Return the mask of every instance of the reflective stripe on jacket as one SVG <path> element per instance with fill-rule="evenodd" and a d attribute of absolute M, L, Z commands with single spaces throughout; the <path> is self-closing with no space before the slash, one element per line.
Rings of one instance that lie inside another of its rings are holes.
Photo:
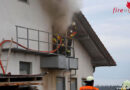
<path fill-rule="evenodd" d="M 84 86 L 79 89 L 81 90 L 100 90 L 98 88 L 91 86 Z"/>

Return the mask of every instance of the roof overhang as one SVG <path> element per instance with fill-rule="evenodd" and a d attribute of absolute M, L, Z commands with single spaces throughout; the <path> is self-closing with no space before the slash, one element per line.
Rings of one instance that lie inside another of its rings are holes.
<path fill-rule="evenodd" d="M 77 32 L 78 34 L 76 35 L 76 39 L 78 39 L 81 44 L 86 50 L 90 56 L 91 58 L 92 64 L 94 67 L 105 66 L 116 66 L 116 63 L 115 62 L 107 50 L 104 46 L 102 42 L 100 40 L 96 34 L 87 20 L 84 15 L 81 12 L 76 14 L 75 13 L 74 20 L 77 24 L 76 23 L 77 27 Z"/>

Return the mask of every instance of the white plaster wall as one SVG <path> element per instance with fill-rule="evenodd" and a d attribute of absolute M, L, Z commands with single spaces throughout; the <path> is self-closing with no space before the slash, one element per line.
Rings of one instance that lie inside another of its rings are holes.
<path fill-rule="evenodd" d="M 6 39 L 11 39 L 12 36 L 15 41 L 16 39 L 16 31 L 15 25 L 18 25 L 41 30 L 45 31 L 52 32 L 50 19 L 49 18 L 47 14 L 42 7 L 40 0 L 29 0 L 29 4 L 24 3 L 19 1 L 20 0 L 0 0 L 0 32 L 1 30 L 0 37 L 0 42 L 3 38 Z M 19 61 L 33 62 L 32 63 L 32 74 L 37 74 L 41 72 L 40 69 L 40 60 L 39 56 L 32 55 L 28 54 L 16 53 L 12 53 L 10 56 L 8 70 L 8 72 L 10 72 L 13 74 L 19 74 Z M 77 71 L 78 85 L 78 89 L 81 85 L 81 79 L 93 74 L 93 69 L 91 63 L 91 59 L 88 54 L 80 44 L 77 40 L 75 43 L 75 49 L 76 57 L 79 58 L 79 70 Z M 36 32 L 32 32 L 30 38 L 35 39 L 37 39 L 37 35 Z M 37 44 L 32 42 L 31 43 L 30 47 L 34 49 L 38 48 L 37 47 Z M 44 35 L 40 35 L 41 40 L 47 40 L 47 36 L 45 33 Z M 20 32 L 20 36 L 25 37 L 26 37 L 26 32 L 22 30 Z M 47 44 L 45 45 L 41 45 L 41 50 L 43 50 L 47 49 Z M 1 58 L 6 60 L 7 56 L 7 53 L 3 53 L 2 56 L 4 58 Z M 26 45 L 26 42 L 21 41 L 21 44 Z"/>
<path fill-rule="evenodd" d="M 93 68 L 91 63 L 91 59 L 87 52 L 86 51 L 78 41 L 75 41 L 75 52 L 76 56 L 79 60 L 79 66 L 77 72 L 77 77 L 76 75 L 77 79 L 78 84 L 77 82 L 78 86 L 78 90 L 82 85 L 82 78 L 86 78 L 88 76 L 93 75 Z"/>
<path fill-rule="evenodd" d="M 32 64 L 31 69 L 31 74 L 41 74 L 40 63 L 40 56 L 31 54 L 16 53 L 11 53 L 9 57 L 9 59 L 7 71 L 6 73 L 11 72 L 12 75 L 19 75 L 20 73 L 20 61 L 29 62 Z M 7 60 L 7 54 L 9 53 L 5 52 L 2 52 L 2 56 L 1 59 L 3 60 Z M 41 85 L 37 85 L 38 90 L 43 90 L 43 86 Z M 6 66 L 7 61 L 2 61 L 3 66 Z M 3 73 L 1 67 L 0 69 L 0 73 Z"/>
<path fill-rule="evenodd" d="M 29 0 L 29 2 L 28 4 L 20 1 L 18 0 L 0 0 L 0 35 L 0 42 L 2 39 L 6 39 L 5 40 L 13 38 L 13 40 L 16 40 L 16 29 L 15 25 L 18 25 L 34 29 L 36 29 L 48 32 L 52 32 L 51 23 L 49 18 L 47 14 L 44 10 L 40 1 L 42 0 Z M 40 73 L 40 66 L 40 62 L 38 57 L 34 55 L 30 55 L 19 53 L 12 53 L 10 56 L 9 67 L 8 71 L 13 73 L 11 74 L 19 74 L 19 61 L 22 60 L 28 61 L 33 63 L 33 68 L 32 70 L 33 74 L 36 73 Z M 29 38 L 38 40 L 37 32 L 33 31 L 35 32 L 29 32 L 30 34 Z M 40 34 L 40 40 L 48 40 L 48 38 L 47 34 L 41 33 Z M 27 37 L 26 35 L 26 31 L 21 29 L 20 28 L 19 35 L 21 37 Z M 30 48 L 35 49 L 37 49 L 38 46 L 37 43 L 34 42 L 30 42 Z M 40 47 L 41 47 L 40 50 L 48 50 L 48 44 L 41 44 Z M 19 43 L 26 46 L 26 41 L 24 41 L 20 40 Z M 2 56 L 6 61 L 7 55 L 7 54 L 3 53 Z M 5 45 L 3 46 L 8 46 L 6 45 Z M 36 65 L 36 66 L 34 65 L 35 63 Z M 39 67 L 37 67 L 38 65 Z"/>
<path fill-rule="evenodd" d="M 42 0 L 29 0 L 29 3 L 27 4 L 18 0 L 0 0 L 0 36 L 0 41 L 2 41 L 2 39 L 6 39 L 5 40 L 13 38 L 13 40 L 16 40 L 16 29 L 15 25 L 23 26 L 29 28 L 40 30 L 48 32 L 52 32 L 52 26 L 50 20 L 50 19 L 45 11 L 42 6 L 41 1 Z M 37 74 L 41 73 L 40 64 L 40 57 L 35 55 L 19 53 L 11 53 L 8 66 L 8 71 L 6 72 L 10 72 L 13 74 L 19 74 L 19 62 L 22 61 L 28 62 L 32 62 L 32 74 Z M 37 32 L 33 31 L 35 32 L 29 32 L 30 34 L 29 38 L 32 39 L 38 39 L 37 34 L 38 36 Z M 40 40 L 48 41 L 48 35 L 44 33 L 40 33 Z M 26 38 L 26 31 L 22 29 L 20 29 L 19 34 L 20 32 L 19 36 L 22 37 Z M 48 44 L 40 44 L 41 48 L 39 49 L 44 51 L 47 50 L 48 50 Z M 35 49 L 37 49 L 37 43 L 31 42 L 30 42 L 30 48 Z M 2 55 L 2 60 L 7 60 L 7 52 L 3 52 Z M 27 45 L 26 41 L 19 40 L 20 44 L 27 46 L 25 45 Z M 38 87 L 41 88 L 38 90 L 43 90 L 42 87 L 43 86 Z M 5 62 L 1 62 L 5 65 L 7 63 Z M 2 72 L 0 67 L 0 73 Z M 5 46 L 7 46 L 6 44 Z M 50 36 L 51 38 L 51 35 Z"/>
<path fill-rule="evenodd" d="M 0 42 L 4 37 L 5 41 L 7 39 L 11 39 L 12 36 L 13 40 L 16 40 L 16 30 L 15 25 L 18 25 L 30 28 L 41 30 L 49 32 L 52 32 L 50 19 L 49 18 L 47 14 L 43 8 L 41 2 L 41 0 L 29 0 L 29 2 L 28 4 L 20 1 L 18 0 L 0 0 L 0 33 Z M 30 34 L 29 38 L 30 37 L 32 39 L 37 39 L 37 32 L 29 32 Z M 41 33 L 40 36 L 41 39 L 39 40 L 48 40 L 47 38 L 47 34 L 45 34 Z M 23 31 L 21 28 L 19 36 L 24 37 L 26 37 L 26 33 L 24 29 Z M 33 42 L 30 42 L 30 47 L 34 49 L 37 49 L 37 44 Z M 41 50 L 45 49 L 47 48 L 47 44 L 41 44 Z M 27 45 L 25 41 L 20 40 L 20 43 L 23 45 Z"/>
<path fill-rule="evenodd" d="M 9 56 L 9 60 L 8 64 L 9 62 L 7 72 L 11 72 L 11 74 L 20 74 L 20 64 L 19 66 L 20 61 L 29 62 L 33 63 L 32 64 L 31 68 L 32 66 L 32 71 L 31 69 L 33 75 L 34 74 L 40 74 L 41 73 L 40 66 L 40 57 L 36 55 L 27 54 L 19 53 L 11 53 L 11 55 Z M 7 60 L 7 52 L 3 52 L 2 55 L 2 60 Z M 6 61 L 3 61 L 3 66 L 7 65 L 6 64 Z M 0 69 L 0 74 L 1 72 L 1 67 Z"/>

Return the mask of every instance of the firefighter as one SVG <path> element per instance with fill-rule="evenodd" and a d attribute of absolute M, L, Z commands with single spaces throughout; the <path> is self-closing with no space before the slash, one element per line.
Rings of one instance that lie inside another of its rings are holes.
<path fill-rule="evenodd" d="M 54 34 L 53 37 L 52 42 L 53 40 L 53 49 L 55 50 L 58 46 L 59 43 L 60 45 L 60 39 L 61 39 L 60 35 L 56 34 Z M 54 52 L 57 53 L 58 53 L 58 51 Z"/>
<path fill-rule="evenodd" d="M 72 48 L 71 45 L 72 45 L 72 39 L 76 35 L 75 29 L 76 29 L 76 23 L 74 22 L 72 24 L 69 28 L 68 32 L 67 32 L 67 42 L 66 42 L 66 38 L 64 36 L 61 36 L 57 34 L 53 35 L 53 49 L 56 49 L 59 43 L 60 44 L 60 41 L 62 39 L 62 43 L 58 51 L 56 51 L 55 53 L 62 54 L 65 55 L 66 54 L 67 56 L 71 56 L 71 49 Z M 67 43 L 67 44 L 66 44 Z"/>
<path fill-rule="evenodd" d="M 58 51 L 54 52 L 56 53 L 65 55 L 65 38 L 60 35 L 56 34 L 54 35 L 53 36 L 53 49 L 55 50 L 58 46 L 59 45 L 61 40 L 62 40 L 62 42 L 60 48 L 59 47 Z"/>
<path fill-rule="evenodd" d="M 86 79 L 86 81 L 84 81 L 86 85 L 81 87 L 80 86 L 80 90 L 100 90 L 92 85 L 94 85 L 94 80 L 93 76 L 88 76 Z"/>
<path fill-rule="evenodd" d="M 59 53 L 63 55 L 65 55 L 65 49 L 66 51 L 65 44 L 65 37 L 62 37 L 62 43 L 59 49 Z"/>
<path fill-rule="evenodd" d="M 72 41 L 74 40 L 72 40 L 75 35 L 77 34 L 76 29 L 76 23 L 74 21 L 71 26 L 70 26 L 68 31 L 67 34 L 68 39 L 67 42 L 67 47 L 66 52 L 67 56 L 71 56 L 71 52 L 72 46 L 71 48 L 72 44 Z"/>
<path fill-rule="evenodd" d="M 56 49 L 57 47 L 57 39 L 56 35 L 53 35 L 53 40 L 52 38 L 53 44 L 53 49 Z"/>

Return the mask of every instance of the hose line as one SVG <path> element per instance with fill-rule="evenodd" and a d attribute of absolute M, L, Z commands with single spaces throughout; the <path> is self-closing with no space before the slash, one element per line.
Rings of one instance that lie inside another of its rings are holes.
<path fill-rule="evenodd" d="M 37 52 L 48 53 L 53 53 L 57 51 L 60 47 L 62 43 L 62 37 L 60 40 L 60 44 L 58 44 L 57 48 L 53 50 L 49 51 L 41 51 L 35 50 L 28 48 L 25 46 L 23 46 L 23 45 L 11 40 L 4 40 L 0 43 L 0 47 L 2 47 L 5 43 L 10 42 L 11 42 L 25 49 L 31 51 L 35 51 L 35 52 L 39 51 Z M 7 74 L 5 72 L 5 70 L 3 66 L 1 58 L 0 60 L 0 64 L 3 74 Z M 48 45 L 48 47 L 49 47 L 49 46 Z"/>

